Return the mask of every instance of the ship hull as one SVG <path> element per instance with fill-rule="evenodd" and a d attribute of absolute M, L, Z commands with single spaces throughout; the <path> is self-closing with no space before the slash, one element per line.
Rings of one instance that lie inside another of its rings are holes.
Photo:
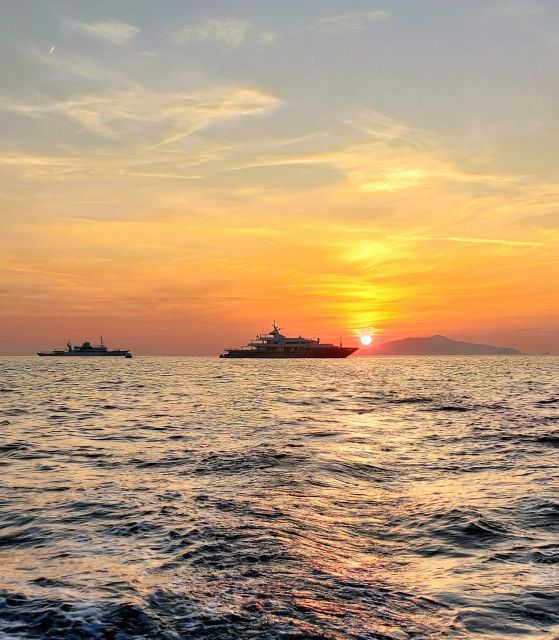
<path fill-rule="evenodd" d="M 277 351 L 267 350 L 267 351 L 243 349 L 236 349 L 228 351 L 220 356 L 222 358 L 251 358 L 268 359 L 319 358 L 346 358 L 357 350 L 357 348 L 345 347 L 334 347 L 329 349 L 317 348 L 308 348 L 289 351 Z"/>
<path fill-rule="evenodd" d="M 126 357 L 129 352 L 127 351 L 112 351 L 114 352 L 98 353 L 89 353 L 85 352 L 81 353 L 75 352 L 52 353 L 46 352 L 38 352 L 38 355 L 42 357 Z"/>

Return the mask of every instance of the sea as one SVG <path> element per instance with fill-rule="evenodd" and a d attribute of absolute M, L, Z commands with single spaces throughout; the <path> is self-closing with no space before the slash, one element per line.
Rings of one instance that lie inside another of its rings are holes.
<path fill-rule="evenodd" d="M 200 357 L 70 358 L 4 357 L 0 359 L 0 639 L 249 639 L 374 640 L 559 638 L 559 357 L 355 357 L 344 360 L 228 360 Z"/>

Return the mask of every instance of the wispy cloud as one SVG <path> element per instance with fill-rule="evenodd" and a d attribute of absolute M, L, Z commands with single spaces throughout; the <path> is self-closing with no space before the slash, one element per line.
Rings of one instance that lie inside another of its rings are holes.
<path fill-rule="evenodd" d="M 51 55 L 32 46 L 29 51 L 29 56 L 33 61 L 37 61 L 47 66 L 57 74 L 64 74 L 78 78 L 83 78 L 102 83 L 105 87 L 108 83 L 120 87 L 133 85 L 133 83 L 127 75 L 119 73 L 114 66 L 110 68 L 106 65 L 101 64 L 96 60 L 76 53 L 68 52 L 64 52 L 64 55 Z"/>
<path fill-rule="evenodd" d="M 366 182 L 359 186 L 361 190 L 369 193 L 380 192 L 392 192 L 417 186 L 424 182 L 429 177 L 429 173 L 421 169 L 415 168 L 409 168 L 405 169 L 396 169 L 386 172 L 373 182 Z"/>
<path fill-rule="evenodd" d="M 540 2 L 528 0 L 522 1 L 513 1 L 505 0 L 488 7 L 487 11 L 491 14 L 509 17 L 516 17 L 520 18 L 542 14 L 545 10 L 545 6 Z"/>
<path fill-rule="evenodd" d="M 224 19 L 226 20 L 209 19 L 197 24 L 186 24 L 174 32 L 171 36 L 171 40 L 178 44 L 209 42 L 217 43 L 228 48 L 236 48 L 242 44 L 251 26 L 250 22 L 234 18 Z"/>
<path fill-rule="evenodd" d="M 511 331 L 513 333 L 529 333 L 550 334 L 559 334 L 559 327 L 549 327 L 551 328 L 543 327 L 524 327 L 522 328 L 518 328 Z"/>
<path fill-rule="evenodd" d="M 263 45 L 270 45 L 275 43 L 278 39 L 278 34 L 274 32 L 267 31 L 263 31 L 257 34 L 256 39 L 257 43 Z"/>
<path fill-rule="evenodd" d="M 203 177 L 200 175 L 193 175 L 171 174 L 163 173 L 143 172 L 127 171 L 125 175 L 134 176 L 154 178 L 160 178 L 176 180 L 198 180 Z"/>
<path fill-rule="evenodd" d="M 364 30 L 370 23 L 381 20 L 386 20 L 389 16 L 389 12 L 382 10 L 377 10 L 367 13 L 345 14 L 325 17 L 310 26 L 309 28 L 323 33 L 332 34 L 337 34 Z"/>
<path fill-rule="evenodd" d="M 413 128 L 405 123 L 370 108 L 366 109 L 362 109 L 350 116 L 345 118 L 341 121 L 369 138 L 384 142 L 388 144 L 407 145 L 418 148 L 432 145 L 432 139 L 423 132 Z"/>
<path fill-rule="evenodd" d="M 463 237 L 459 236 L 434 237 L 428 236 L 408 236 L 408 239 L 419 241 L 443 241 L 463 243 L 474 244 L 488 244 L 509 246 L 532 247 L 540 247 L 544 245 L 540 242 L 524 241 L 503 239 L 491 238 Z"/>
<path fill-rule="evenodd" d="M 141 88 L 118 91 L 108 95 L 83 94 L 60 100 L 48 100 L 37 104 L 0 97 L 0 109 L 33 117 L 62 116 L 76 121 L 86 128 L 105 135 L 116 135 L 120 133 L 134 131 L 145 137 L 165 135 L 160 144 L 168 143 L 179 139 L 216 121 L 238 116 L 262 113 L 279 105 L 281 100 L 272 95 L 252 87 L 225 86 L 197 92 L 157 92 Z"/>
<path fill-rule="evenodd" d="M 19 266 L 1 265 L 0 268 L 4 271 L 18 273 L 28 273 L 44 275 L 50 276 L 53 275 L 74 278 L 75 274 L 63 272 L 60 272 L 42 269 L 36 269 L 25 267 Z"/>
<path fill-rule="evenodd" d="M 348 133 L 347 129 L 337 143 L 334 138 L 327 149 L 320 139 L 324 136 L 324 132 L 319 131 L 275 144 L 267 149 L 265 153 L 249 159 L 245 157 L 244 162 L 228 167 L 229 170 L 242 170 L 267 166 L 310 165 L 330 165 L 344 174 L 356 189 L 365 192 L 390 192 L 417 186 L 433 177 L 454 179 L 456 174 L 447 163 L 435 159 L 436 142 L 426 134 L 397 120 L 371 109 L 365 109 L 339 120 L 341 125 L 351 129 L 351 139 L 358 133 L 361 141 L 354 143 L 343 142 Z M 293 151 L 288 146 L 299 142 L 309 142 L 310 149 Z"/>
<path fill-rule="evenodd" d="M 133 25 L 115 20 L 110 20 L 105 22 L 93 22 L 89 23 L 76 21 L 69 21 L 66 23 L 69 28 L 77 30 L 101 40 L 108 41 L 114 44 L 123 45 L 134 39 L 139 32 L 139 29 Z"/>

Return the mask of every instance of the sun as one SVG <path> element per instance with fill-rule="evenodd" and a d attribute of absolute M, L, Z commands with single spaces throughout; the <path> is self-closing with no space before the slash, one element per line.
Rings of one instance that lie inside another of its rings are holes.
<path fill-rule="evenodd" d="M 369 335 L 362 335 L 360 339 L 362 345 L 365 346 L 369 346 L 372 342 L 372 337 Z"/>

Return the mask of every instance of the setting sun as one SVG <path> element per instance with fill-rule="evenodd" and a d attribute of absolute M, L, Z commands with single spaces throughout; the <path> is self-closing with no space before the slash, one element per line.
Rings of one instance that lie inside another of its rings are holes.
<path fill-rule="evenodd" d="M 364 346 L 369 346 L 372 342 L 372 337 L 369 335 L 362 335 L 360 339 L 361 344 Z"/>

